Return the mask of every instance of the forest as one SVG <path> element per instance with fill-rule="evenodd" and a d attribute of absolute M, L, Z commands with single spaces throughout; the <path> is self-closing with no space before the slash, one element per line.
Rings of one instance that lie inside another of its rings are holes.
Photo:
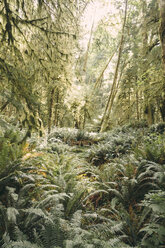
<path fill-rule="evenodd" d="M 165 0 L 0 0 L 0 248 L 141 248 L 165 248 Z"/>

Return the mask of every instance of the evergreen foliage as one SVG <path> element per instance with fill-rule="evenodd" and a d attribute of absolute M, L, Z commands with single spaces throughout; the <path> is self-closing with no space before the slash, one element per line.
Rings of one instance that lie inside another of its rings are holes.
<path fill-rule="evenodd" d="M 97 1 L 83 0 L 0 0 L 0 166 L 0 247 L 5 248 L 124 248 L 163 248 L 165 243 L 165 86 L 164 76 L 165 70 L 165 39 L 164 35 L 165 23 L 165 8 L 162 0 L 124 1 L 98 1 L 100 6 L 108 4 L 112 9 L 98 22 L 93 21 L 86 50 L 80 41 L 84 44 L 86 37 L 82 29 L 82 21 L 86 8 Z"/>

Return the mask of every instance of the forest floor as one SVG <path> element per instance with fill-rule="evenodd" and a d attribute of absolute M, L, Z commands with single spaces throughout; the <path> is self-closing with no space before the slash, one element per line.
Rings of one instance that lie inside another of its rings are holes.
<path fill-rule="evenodd" d="M 1 165 L 0 180 L 0 220 L 2 224 L 0 228 L 0 247 L 4 248 L 17 247 L 61 248 L 80 247 L 98 248 L 151 247 L 164 247 L 165 241 L 165 146 L 165 123 L 160 123 L 149 128 L 143 125 L 118 127 L 111 131 L 103 133 L 92 133 L 73 129 L 61 128 L 55 128 L 47 137 L 36 139 L 35 135 L 23 144 L 19 143 L 22 132 L 13 128 L 1 129 L 1 148 L 0 161 Z"/>

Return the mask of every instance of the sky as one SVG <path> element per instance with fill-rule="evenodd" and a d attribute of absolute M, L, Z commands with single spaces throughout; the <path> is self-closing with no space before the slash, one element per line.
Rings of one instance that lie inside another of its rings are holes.
<path fill-rule="evenodd" d="M 93 0 L 87 7 L 81 21 L 81 23 L 83 31 L 83 38 L 81 42 L 83 47 L 87 47 L 86 46 L 88 42 L 93 21 L 94 21 L 94 27 L 95 29 L 97 25 L 102 18 L 107 16 L 112 15 L 117 13 L 117 9 L 114 7 L 113 0 L 103 0 L 105 1 L 99 0 Z M 112 31 L 112 26 L 111 28 L 111 33 L 114 33 L 114 37 L 116 34 L 116 26 Z M 116 22 L 115 19 L 114 21 Z"/>
<path fill-rule="evenodd" d="M 84 26 L 89 27 L 92 25 L 93 20 L 93 18 L 96 26 L 100 20 L 106 15 L 109 13 L 107 12 L 111 12 L 115 11 L 114 7 L 113 6 L 112 1 L 108 0 L 103 1 L 105 2 L 99 0 L 95 0 L 89 4 L 85 11 L 83 21 Z"/>

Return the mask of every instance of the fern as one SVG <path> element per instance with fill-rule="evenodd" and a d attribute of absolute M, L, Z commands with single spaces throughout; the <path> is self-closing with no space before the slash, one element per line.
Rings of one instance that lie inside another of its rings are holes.
<path fill-rule="evenodd" d="M 28 241 L 12 241 L 8 243 L 3 245 L 2 248 L 43 248 L 43 246 L 39 246 L 36 244 L 32 243 Z"/>

